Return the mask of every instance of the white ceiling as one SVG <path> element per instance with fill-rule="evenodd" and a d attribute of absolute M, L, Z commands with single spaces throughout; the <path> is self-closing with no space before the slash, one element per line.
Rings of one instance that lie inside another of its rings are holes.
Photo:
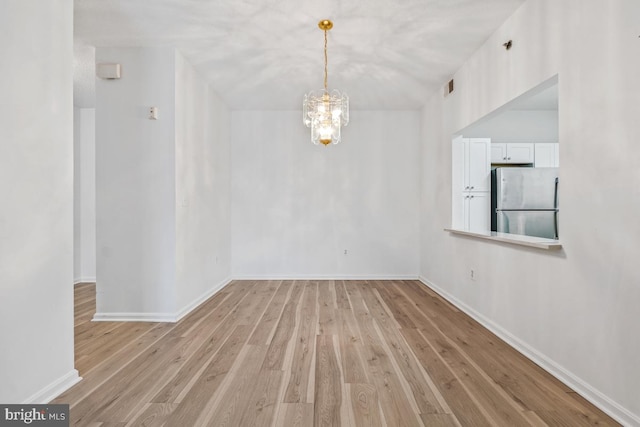
<path fill-rule="evenodd" d="M 334 20 L 334 28 L 329 33 L 329 88 L 347 92 L 353 109 L 415 109 L 422 106 L 427 95 L 440 88 L 473 52 L 522 4 L 523 0 L 249 0 L 75 0 L 75 34 L 76 50 L 76 90 L 88 92 L 76 94 L 75 101 L 92 105 L 75 105 L 82 107 L 92 107 L 93 56 L 86 46 L 176 46 L 203 75 L 232 109 L 299 109 L 304 93 L 323 86 L 323 36 L 316 23 L 322 18 Z"/>

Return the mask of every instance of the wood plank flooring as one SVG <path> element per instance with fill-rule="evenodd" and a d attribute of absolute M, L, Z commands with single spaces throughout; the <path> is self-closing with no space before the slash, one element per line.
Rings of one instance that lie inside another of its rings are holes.
<path fill-rule="evenodd" d="M 619 424 L 429 289 L 417 281 L 234 281 L 177 324 L 145 323 L 90 322 L 95 310 L 95 285 L 81 284 L 75 287 L 76 367 L 85 379 L 52 402 L 70 404 L 73 426 L 354 426 L 611 426 Z"/>

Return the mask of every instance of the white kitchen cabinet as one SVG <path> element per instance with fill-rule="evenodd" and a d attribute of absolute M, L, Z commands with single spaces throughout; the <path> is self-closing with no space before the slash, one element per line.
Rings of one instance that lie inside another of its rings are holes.
<path fill-rule="evenodd" d="M 559 167 L 559 143 L 536 143 L 535 146 L 535 159 L 534 166 L 538 168 L 539 167 Z"/>
<path fill-rule="evenodd" d="M 466 150 L 464 174 L 464 186 L 463 190 L 470 191 L 490 191 L 490 175 L 491 169 L 490 154 L 491 144 L 490 139 L 482 138 L 469 138 L 466 143 Z"/>
<path fill-rule="evenodd" d="M 453 139 L 453 188 L 454 196 L 452 224 L 454 228 L 476 231 L 488 231 L 490 227 L 490 196 L 491 184 L 490 180 L 491 164 L 491 142 L 489 138 L 467 138 L 460 137 Z"/>
<path fill-rule="evenodd" d="M 463 218 L 463 226 L 465 230 L 475 232 L 486 232 L 490 230 L 490 211 L 491 199 L 490 192 L 471 192 L 462 194 Z"/>
<path fill-rule="evenodd" d="M 497 164 L 506 162 L 507 154 L 507 143 L 491 143 L 491 163 L 497 163 Z"/>
<path fill-rule="evenodd" d="M 454 192 L 463 191 L 490 191 L 490 175 L 491 165 L 490 161 L 491 149 L 491 143 L 489 138 L 469 138 L 457 137 L 453 139 L 452 156 L 453 157 L 452 168 L 453 173 L 452 180 L 453 187 Z"/>
<path fill-rule="evenodd" d="M 491 163 L 498 164 L 525 164 L 534 163 L 534 148 L 535 144 L 531 143 L 493 143 L 491 146 Z"/>

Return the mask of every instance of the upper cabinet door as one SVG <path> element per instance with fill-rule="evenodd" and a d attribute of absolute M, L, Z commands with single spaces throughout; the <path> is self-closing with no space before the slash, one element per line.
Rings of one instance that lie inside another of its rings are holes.
<path fill-rule="evenodd" d="M 496 164 L 529 164 L 534 163 L 534 143 L 491 143 L 491 163 Z"/>
<path fill-rule="evenodd" d="M 526 163 L 534 163 L 534 143 L 508 143 L 507 146 L 507 163 L 525 164 Z"/>
<path fill-rule="evenodd" d="M 507 162 L 507 143 L 491 143 L 491 163 L 495 163 L 498 164 Z"/>
<path fill-rule="evenodd" d="M 468 161 L 467 178 L 465 185 L 469 187 L 468 191 L 490 191 L 491 149 L 491 143 L 489 138 L 470 138 L 468 141 Z"/>
<path fill-rule="evenodd" d="M 558 143 L 536 143 L 535 146 L 535 164 L 534 162 L 536 168 L 545 167 L 558 167 L 559 165 L 557 153 L 558 151 Z"/>

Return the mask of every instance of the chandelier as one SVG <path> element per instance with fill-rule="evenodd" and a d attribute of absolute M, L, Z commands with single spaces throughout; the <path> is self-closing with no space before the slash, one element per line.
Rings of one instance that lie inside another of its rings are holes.
<path fill-rule="evenodd" d="M 324 31 L 324 89 L 312 91 L 305 95 L 303 103 L 303 121 L 306 126 L 311 128 L 311 139 L 314 144 L 322 143 L 325 146 L 331 143 L 338 144 L 341 139 L 341 127 L 347 125 L 349 121 L 349 100 L 347 95 L 336 90 L 329 92 L 327 81 L 327 32 L 333 27 L 333 23 L 329 20 L 323 20 L 319 22 L 318 27 Z"/>

